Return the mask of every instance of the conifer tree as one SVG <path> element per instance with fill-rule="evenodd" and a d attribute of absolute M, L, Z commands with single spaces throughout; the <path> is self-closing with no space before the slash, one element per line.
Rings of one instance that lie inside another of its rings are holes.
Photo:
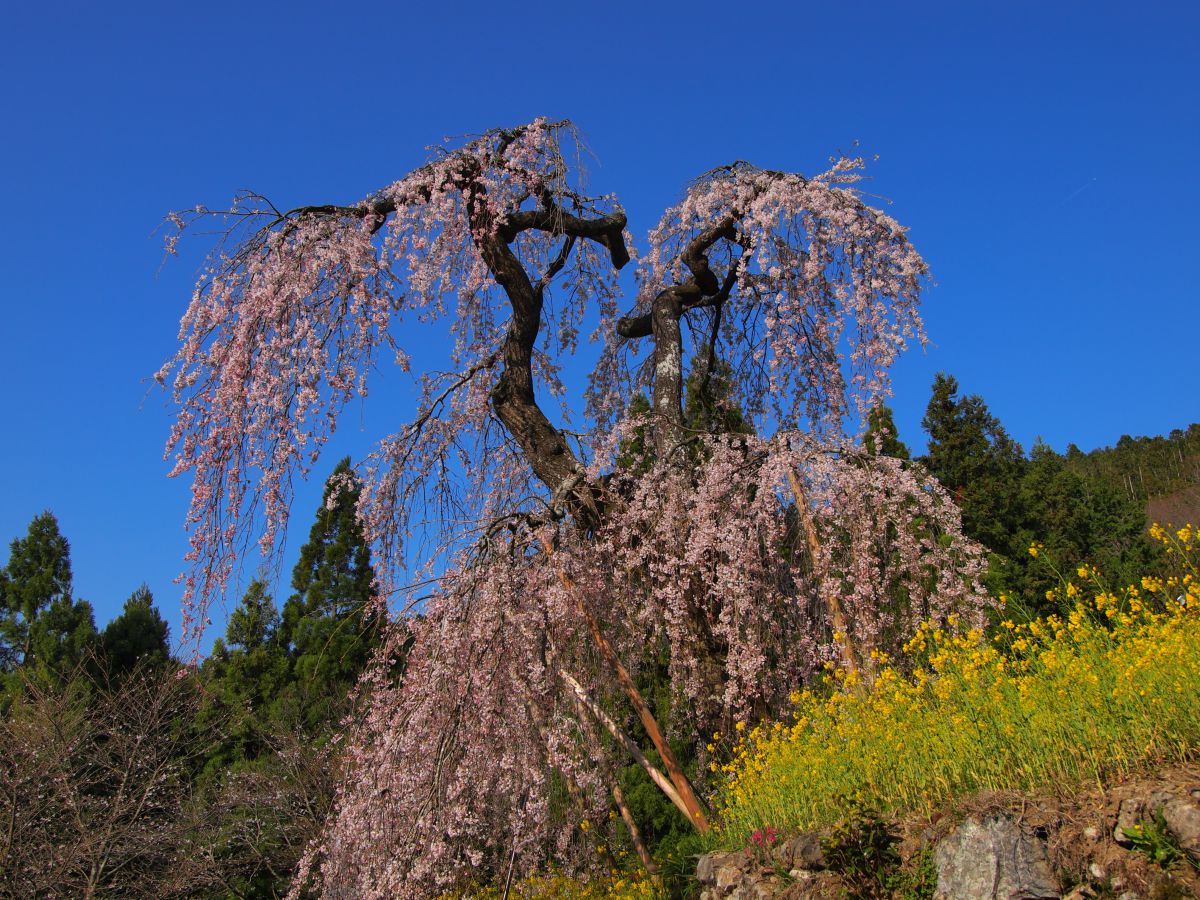
<path fill-rule="evenodd" d="M 258 758 L 268 746 L 267 734 L 274 729 L 272 708 L 289 681 L 289 663 L 286 651 L 278 636 L 279 614 L 264 582 L 256 579 L 250 583 L 239 605 L 230 616 L 225 638 L 217 640 L 205 665 L 205 672 L 212 691 L 213 705 L 204 710 L 205 717 L 231 717 L 226 741 L 216 749 L 208 765 L 211 772 L 241 760 Z"/>
<path fill-rule="evenodd" d="M 1011 556 L 1025 571 L 1024 590 L 1031 602 L 1041 606 L 1047 590 L 1058 587 L 1058 577 L 1028 556 L 1027 548 L 1035 540 L 1045 545 L 1050 557 L 1064 564 L 1088 563 L 1098 568 L 1105 581 L 1115 585 L 1126 584 L 1139 573 L 1149 570 L 1155 551 L 1146 536 L 1147 521 L 1141 505 L 1101 479 L 1090 477 L 1068 465 L 1067 460 L 1039 440 L 1031 450 L 1030 460 L 1021 484 L 1020 502 L 1023 513 L 1022 526 L 1011 541 Z"/>
<path fill-rule="evenodd" d="M 105 627 L 100 639 L 100 643 L 105 663 L 111 675 L 118 676 L 132 671 L 139 662 L 153 666 L 165 664 L 169 658 L 169 627 L 155 606 L 153 596 L 148 586 L 143 584 L 126 600 L 122 612 Z"/>
<path fill-rule="evenodd" d="M 892 408 L 884 404 L 879 404 L 870 411 L 863 443 L 868 453 L 906 460 L 911 458 L 910 450 L 898 437 L 898 432 L 894 421 Z"/>
<path fill-rule="evenodd" d="M 29 674 L 58 681 L 69 681 L 74 677 L 80 667 L 92 657 L 98 638 L 93 609 L 89 602 L 65 596 L 57 598 L 30 625 L 29 651 L 22 666 Z"/>
<path fill-rule="evenodd" d="M 94 650 L 97 635 L 92 607 L 89 603 L 73 599 L 69 543 L 59 530 L 56 518 L 47 510 L 31 521 L 26 537 L 13 540 L 10 546 L 10 560 L 0 575 L 0 670 L 8 674 L 5 693 L 10 696 L 18 683 L 11 677 L 18 667 L 24 668 L 26 675 L 54 681 L 69 679 Z"/>
<path fill-rule="evenodd" d="M 0 571 L 0 664 L 4 671 L 10 671 L 25 660 L 31 650 L 33 639 L 32 626 L 39 615 L 56 601 L 71 600 L 72 578 L 69 544 L 59 531 L 57 519 L 48 509 L 33 519 L 24 538 L 14 539 L 10 546 L 10 557 L 6 567 Z"/>
<path fill-rule="evenodd" d="M 293 594 L 284 606 L 280 628 L 281 638 L 291 653 L 292 669 L 289 699 L 297 705 L 302 723 L 308 729 L 319 731 L 336 725 L 345 707 L 343 701 L 369 659 L 377 640 L 377 621 L 372 608 L 376 592 L 371 553 L 356 512 L 361 486 L 351 467 L 349 457 L 340 461 L 325 484 L 322 502 L 292 575 Z"/>
<path fill-rule="evenodd" d="M 1026 465 L 1023 450 L 1008 434 L 979 395 L 958 396 L 958 382 L 952 375 L 941 372 L 936 375 L 930 400 L 922 424 L 929 437 L 927 454 L 920 460 L 950 493 L 961 509 L 964 532 L 995 553 L 1009 553 L 1011 536 L 1020 525 L 1019 487 Z"/>
<path fill-rule="evenodd" d="M 1115 584 L 1148 566 L 1154 551 L 1145 536 L 1145 515 L 1138 504 L 1098 478 L 1092 477 L 1039 440 L 1027 457 L 978 395 L 958 396 L 958 383 L 951 375 L 938 373 L 923 424 L 930 437 L 928 454 L 921 459 L 961 506 L 964 532 L 991 550 L 988 583 L 991 590 L 1016 604 L 1009 614 L 1040 614 L 1056 610 L 1047 592 L 1058 585 L 1058 576 L 1040 559 L 1032 559 L 1027 550 L 1034 541 L 1045 545 L 1049 557 L 1062 565 L 1090 563 Z"/>

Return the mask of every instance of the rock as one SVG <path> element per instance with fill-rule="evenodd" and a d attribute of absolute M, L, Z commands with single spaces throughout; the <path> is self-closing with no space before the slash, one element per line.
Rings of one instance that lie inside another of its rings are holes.
<path fill-rule="evenodd" d="M 1052 873 L 1044 844 L 1031 834 L 1023 830 L 1006 814 L 994 814 L 987 817 L 970 817 L 937 845 L 934 856 L 938 878 L 936 900 L 1055 900 L 1061 895 Z"/>
<path fill-rule="evenodd" d="M 1195 861 L 1200 863 L 1200 805 L 1189 799 L 1176 799 L 1166 802 L 1162 809 L 1162 816 L 1167 829 L 1175 839 L 1181 849 Z"/>
<path fill-rule="evenodd" d="M 1106 870 L 1096 862 L 1092 862 L 1089 866 L 1088 871 L 1091 878 L 1096 881 L 1104 881 L 1107 876 Z"/>
<path fill-rule="evenodd" d="M 1128 847 L 1133 843 L 1126 833 L 1126 829 L 1131 829 L 1138 826 L 1140 822 L 1144 820 L 1146 811 L 1146 801 L 1142 798 L 1132 797 L 1121 801 L 1118 811 L 1117 821 L 1113 831 L 1113 839 L 1117 844 Z"/>
<path fill-rule="evenodd" d="M 739 885 L 746 873 L 734 866 L 725 866 L 718 869 L 715 876 L 715 885 L 718 890 L 723 891 L 729 890 Z"/>
<path fill-rule="evenodd" d="M 803 870 L 810 871 L 821 870 L 827 867 L 820 835 L 813 832 L 802 832 L 783 843 L 772 851 L 772 855 L 785 870 Z"/>
<path fill-rule="evenodd" d="M 1063 896 L 1062 900 L 1088 900 L 1097 896 L 1095 892 L 1089 887 L 1085 885 L 1078 885 L 1067 894 Z"/>
<path fill-rule="evenodd" d="M 1094 842 L 1099 840 L 1101 836 L 1101 830 L 1095 826 L 1089 826 L 1083 830 L 1084 836 L 1089 840 Z"/>
<path fill-rule="evenodd" d="M 734 871 L 741 873 L 748 871 L 752 866 L 751 856 L 748 850 L 740 850 L 729 852 L 717 852 L 702 855 L 699 859 L 696 870 L 697 880 L 706 885 L 717 885 L 719 873 L 723 871 Z M 724 879 L 728 881 L 728 873 Z"/>

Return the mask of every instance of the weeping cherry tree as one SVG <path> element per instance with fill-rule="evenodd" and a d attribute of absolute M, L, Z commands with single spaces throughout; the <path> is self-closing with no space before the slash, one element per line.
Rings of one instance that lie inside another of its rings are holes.
<path fill-rule="evenodd" d="M 203 207 L 171 217 L 178 231 L 218 215 L 226 224 L 182 321 L 179 350 L 159 373 L 180 405 L 168 452 L 192 481 L 186 627 L 193 638 L 254 540 L 270 555 L 287 520 L 294 479 L 307 474 L 350 401 L 367 396 L 368 375 L 388 358 L 416 381 L 416 411 L 362 463 L 358 515 L 376 553 L 381 608 L 401 609 L 413 583 L 436 583 L 415 616 L 384 645 L 365 685 L 370 701 L 348 740 L 347 776 L 325 835 L 306 857 L 299 877 L 331 896 L 380 897 L 436 895 L 482 873 L 529 872 L 553 857 L 571 866 L 579 818 L 619 812 L 636 841 L 637 827 L 615 781 L 616 769 L 634 760 L 698 831 L 711 827 L 701 794 L 689 781 L 637 683 L 648 658 L 668 659 L 674 736 L 689 739 L 774 707 L 825 662 L 869 670 L 872 650 L 890 650 L 922 619 L 978 621 L 984 607 L 980 549 L 962 536 L 957 511 L 935 481 L 907 462 L 863 452 L 846 432 L 888 393 L 887 369 L 909 342 L 924 339 L 917 306 L 927 267 L 895 220 L 864 202 L 856 187 L 863 161 L 843 158 L 812 178 L 735 163 L 702 174 L 650 232 L 636 268 L 637 295 L 623 300 L 618 274 L 635 256 L 624 210 L 613 196 L 588 194 L 573 160 L 579 143 L 571 123 L 539 121 L 448 145 L 417 170 L 355 203 L 278 209 L 258 195 L 244 195 L 219 215 Z M 755 433 L 698 432 L 685 414 L 687 384 L 703 387 L 716 372 Z M 581 409 L 571 409 L 561 368 L 587 328 L 600 349 Z M 440 324 L 448 335 L 445 367 L 413 370 L 413 340 Z M 644 458 L 635 466 L 615 464 L 636 438 Z M 389 665 L 404 652 L 404 678 Z"/>

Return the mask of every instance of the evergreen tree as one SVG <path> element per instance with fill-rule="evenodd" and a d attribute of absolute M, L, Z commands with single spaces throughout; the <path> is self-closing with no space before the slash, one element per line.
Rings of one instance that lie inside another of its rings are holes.
<path fill-rule="evenodd" d="M 959 398 L 957 379 L 945 373 L 937 373 L 922 426 L 929 435 L 928 452 L 920 460 L 952 495 L 961 509 L 964 532 L 995 553 L 1009 553 L 1012 536 L 1021 524 L 1020 485 L 1027 464 L 1020 445 L 1012 440 L 978 394 Z"/>
<path fill-rule="evenodd" d="M 81 665 L 88 661 L 95 649 L 98 636 L 91 604 L 83 600 L 76 601 L 68 597 L 58 597 L 30 625 L 29 651 L 23 666 L 30 674 L 59 681 L 72 679 Z"/>
<path fill-rule="evenodd" d="M 1027 550 L 1034 541 L 1044 544 L 1049 557 L 1063 566 L 1087 562 L 1095 566 L 1113 583 L 1121 583 L 1147 567 L 1155 552 L 1145 536 L 1146 518 L 1139 504 L 1100 478 L 1091 477 L 1080 463 L 1084 456 L 1073 444 L 1064 458 L 1039 440 L 1028 459 L 977 395 L 958 398 L 958 384 L 952 376 L 938 373 L 923 424 L 930 436 L 928 454 L 921 460 L 954 496 L 962 511 L 964 531 L 991 551 L 988 584 L 994 593 L 1005 595 L 1014 605 L 1010 615 L 1035 615 L 1055 610 L 1046 592 L 1058 585 L 1058 576 L 1040 559 L 1032 559 Z"/>
<path fill-rule="evenodd" d="M 698 367 L 689 376 L 685 385 L 685 400 L 683 414 L 684 423 L 689 432 L 704 434 L 753 434 L 754 430 L 734 397 L 732 372 L 728 363 L 722 360 L 717 360 L 704 367 Z"/>
<path fill-rule="evenodd" d="M 109 673 L 116 676 L 128 673 L 140 662 L 154 666 L 165 664 L 169 658 L 169 627 L 154 605 L 153 596 L 147 585 L 143 584 L 125 602 L 122 613 L 108 624 L 101 635 L 100 644 Z"/>
<path fill-rule="evenodd" d="M 94 652 L 97 636 L 92 607 L 88 602 L 73 600 L 69 544 L 60 532 L 54 515 L 47 510 L 31 521 L 26 537 L 12 541 L 8 565 L 0 573 L 0 659 L 3 664 L 5 705 L 20 688 L 22 677 L 35 678 L 45 683 L 61 683 L 74 677 L 81 666 Z"/>
<path fill-rule="evenodd" d="M 872 408 L 868 416 L 868 426 L 863 439 L 864 447 L 872 454 L 907 460 L 911 458 L 910 450 L 898 437 L 898 433 L 891 408 L 883 403 Z"/>
<path fill-rule="evenodd" d="M 648 431 L 649 425 L 644 423 L 635 426 L 630 436 L 621 442 L 616 459 L 617 468 L 642 473 L 649 471 L 653 464 L 653 450 Z M 650 401 L 645 394 L 639 393 L 631 400 L 626 418 L 634 418 L 646 416 L 650 411 Z"/>
<path fill-rule="evenodd" d="M 228 720 L 226 740 L 213 753 L 207 766 L 212 773 L 238 761 L 257 759 L 269 746 L 268 734 L 277 727 L 272 714 L 274 704 L 290 682 L 290 665 L 287 652 L 278 635 L 280 617 L 273 600 L 262 581 L 254 580 L 250 584 L 237 609 L 231 614 L 224 639 L 217 640 L 203 668 L 211 691 L 210 704 L 204 711 L 204 717 Z"/>
<path fill-rule="evenodd" d="M 1027 603 L 1041 607 L 1046 591 L 1058 586 L 1058 577 L 1042 564 L 1029 558 L 1027 549 L 1034 540 L 1043 543 L 1050 557 L 1064 565 L 1086 562 L 1095 566 L 1109 584 L 1126 584 L 1150 567 L 1155 550 L 1146 536 L 1146 518 L 1140 504 L 1100 479 L 1089 477 L 1069 466 L 1067 459 L 1039 440 L 1031 450 L 1029 463 L 1021 484 L 1020 503 L 1023 514 L 1022 526 L 1012 538 L 1010 554 L 1018 569 L 1024 569 L 1021 586 Z"/>
<path fill-rule="evenodd" d="M 345 710 L 345 698 L 369 659 L 377 641 L 377 621 L 373 607 L 376 590 L 370 550 L 356 513 L 361 486 L 347 457 L 338 463 L 325 485 L 322 502 L 292 575 L 293 594 L 284 606 L 280 630 L 292 660 L 292 679 L 286 699 L 294 704 L 292 716 L 313 733 L 333 728 Z"/>
<path fill-rule="evenodd" d="M 213 860 L 224 871 L 223 881 L 241 897 L 282 897 L 299 853 L 319 828 L 332 797 L 332 783 L 312 775 L 327 772 L 336 749 L 329 741 L 349 708 L 349 695 L 377 643 L 377 626 L 372 609 L 376 591 L 370 551 L 355 513 L 360 487 L 347 459 L 340 462 L 326 484 L 322 502 L 291 579 L 296 593 L 284 604 L 282 616 L 262 581 L 253 582 L 230 618 L 224 640 L 218 640 L 205 666 L 213 699 L 204 714 L 225 724 L 226 741 L 209 759 L 202 792 L 217 824 L 212 838 Z"/>
<path fill-rule="evenodd" d="M 52 512 L 46 511 L 31 520 L 26 537 L 14 539 L 11 544 L 9 563 L 0 573 L 0 665 L 3 671 L 11 671 L 26 660 L 31 651 L 34 636 L 32 626 L 40 614 L 57 601 L 65 601 L 69 606 L 72 589 L 72 578 L 69 543 L 60 533 L 57 521 Z M 55 618 L 62 620 L 67 609 L 61 603 Z"/>

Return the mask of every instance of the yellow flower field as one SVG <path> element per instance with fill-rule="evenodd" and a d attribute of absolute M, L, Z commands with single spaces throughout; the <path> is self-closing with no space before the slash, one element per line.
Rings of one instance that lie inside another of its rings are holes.
<path fill-rule="evenodd" d="M 738 844 L 760 827 L 805 828 L 838 821 L 851 802 L 886 810 L 931 810 L 951 797 L 988 789 L 1018 789 L 1097 782 L 1146 763 L 1187 758 L 1200 749 L 1200 576 L 1196 564 L 1200 538 L 1192 525 L 1174 531 L 1155 525 L 1151 535 L 1166 547 L 1171 571 L 1118 591 L 1107 589 L 1097 571 L 1081 565 L 1052 593 L 1070 612 L 1022 624 L 1005 622 L 990 640 L 978 632 L 922 626 L 896 661 L 874 653 L 874 676 L 829 670 L 825 690 L 795 692 L 790 718 L 740 732 L 724 765 L 714 764 L 720 785 L 717 799 L 725 843 Z M 1035 543 L 1030 555 L 1046 553 Z"/>

